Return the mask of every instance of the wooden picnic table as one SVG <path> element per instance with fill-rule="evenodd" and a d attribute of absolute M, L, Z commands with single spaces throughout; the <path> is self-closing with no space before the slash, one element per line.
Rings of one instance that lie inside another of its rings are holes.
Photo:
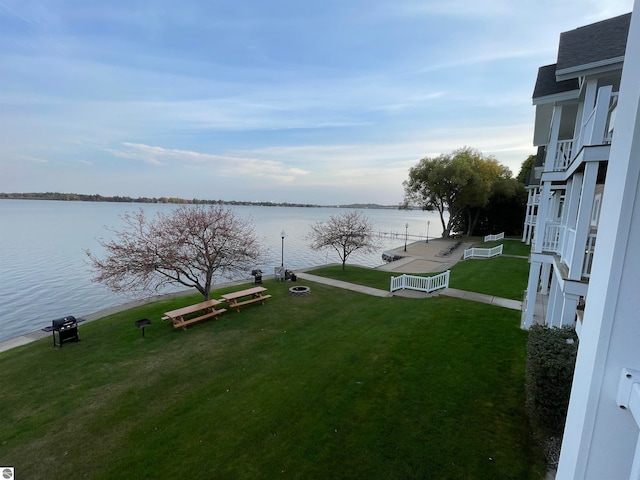
<path fill-rule="evenodd" d="M 163 319 L 171 319 L 175 328 L 182 328 L 186 330 L 186 326 L 218 315 L 226 311 L 224 308 L 215 310 L 215 307 L 223 302 L 219 300 L 212 299 L 200 303 L 170 311 L 165 313 Z"/>
<path fill-rule="evenodd" d="M 229 293 L 221 295 L 221 296 L 227 303 L 230 308 L 235 308 L 238 312 L 240 311 L 239 307 L 248 304 L 256 302 L 260 302 L 264 305 L 264 300 L 271 297 L 271 295 L 263 295 L 263 292 L 267 291 L 267 289 L 263 287 L 255 287 L 247 289 Z M 244 300 L 240 299 L 247 298 Z"/>

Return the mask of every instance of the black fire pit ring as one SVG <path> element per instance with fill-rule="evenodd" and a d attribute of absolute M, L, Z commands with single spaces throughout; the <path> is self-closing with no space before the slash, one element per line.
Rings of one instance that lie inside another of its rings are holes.
<path fill-rule="evenodd" d="M 311 292 L 310 287 L 304 286 L 295 286 L 290 288 L 289 289 L 289 294 L 292 296 L 305 296 L 310 294 Z"/>

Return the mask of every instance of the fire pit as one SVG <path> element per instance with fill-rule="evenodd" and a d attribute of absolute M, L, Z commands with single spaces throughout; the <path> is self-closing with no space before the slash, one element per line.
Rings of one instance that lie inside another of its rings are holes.
<path fill-rule="evenodd" d="M 311 291 L 310 287 L 304 286 L 297 286 L 289 288 L 289 294 L 292 296 L 304 296 L 309 295 Z"/>

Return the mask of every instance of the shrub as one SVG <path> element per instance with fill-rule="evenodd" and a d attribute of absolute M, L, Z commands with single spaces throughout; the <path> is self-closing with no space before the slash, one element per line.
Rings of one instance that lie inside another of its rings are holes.
<path fill-rule="evenodd" d="M 563 431 L 569 402 L 578 345 L 576 331 L 572 327 L 552 328 L 536 325 L 529 330 L 527 343 L 526 382 L 526 408 L 534 429 L 543 436 L 561 436 Z"/>

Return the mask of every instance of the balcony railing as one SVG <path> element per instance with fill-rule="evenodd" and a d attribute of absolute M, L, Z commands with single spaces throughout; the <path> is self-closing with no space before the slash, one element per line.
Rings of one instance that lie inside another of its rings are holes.
<path fill-rule="evenodd" d="M 556 222 L 548 222 L 545 227 L 544 233 L 542 251 L 554 253 L 560 257 L 560 261 L 570 268 L 574 262 L 574 257 L 576 238 L 576 230 L 563 226 Z M 581 276 L 588 279 L 590 276 L 597 235 L 594 233 L 590 233 L 587 238 L 584 254 L 581 264 L 577 264 L 575 268 L 581 269 Z"/>
<path fill-rule="evenodd" d="M 570 140 L 558 141 L 556 145 L 556 149 L 555 153 L 553 169 L 555 171 L 564 171 L 568 167 L 571 162 L 573 158 L 573 147 L 574 143 L 573 139 Z"/>
<path fill-rule="evenodd" d="M 542 249 L 544 251 L 558 253 L 560 244 L 561 224 L 553 222 L 555 223 L 547 223 L 544 232 L 543 242 Z"/>
<path fill-rule="evenodd" d="M 583 147 L 610 144 L 614 128 L 617 106 L 618 93 L 613 91 L 610 85 L 599 88 L 595 106 L 589 113 L 581 126 L 579 134 L 575 139 L 556 140 L 552 166 L 546 165 L 547 170 L 551 167 L 552 171 L 565 171 Z M 550 142 L 548 148 L 554 149 L 554 142 Z"/>
<path fill-rule="evenodd" d="M 613 93 L 610 85 L 599 88 L 596 104 L 581 127 L 580 135 L 575 140 L 575 152 L 579 152 L 583 146 L 588 146 L 610 144 L 614 126 L 618 95 L 617 91 Z"/>
<path fill-rule="evenodd" d="M 568 266 L 572 265 L 575 244 L 576 238 L 576 233 L 575 229 L 565 228 L 563 238 L 564 239 L 562 251 L 560 252 L 561 260 Z"/>
<path fill-rule="evenodd" d="M 611 95 L 610 104 L 608 112 L 608 116 L 605 130 L 604 141 L 605 143 L 610 144 L 612 140 L 615 123 L 616 114 L 618 101 L 618 92 L 613 92 Z"/>

